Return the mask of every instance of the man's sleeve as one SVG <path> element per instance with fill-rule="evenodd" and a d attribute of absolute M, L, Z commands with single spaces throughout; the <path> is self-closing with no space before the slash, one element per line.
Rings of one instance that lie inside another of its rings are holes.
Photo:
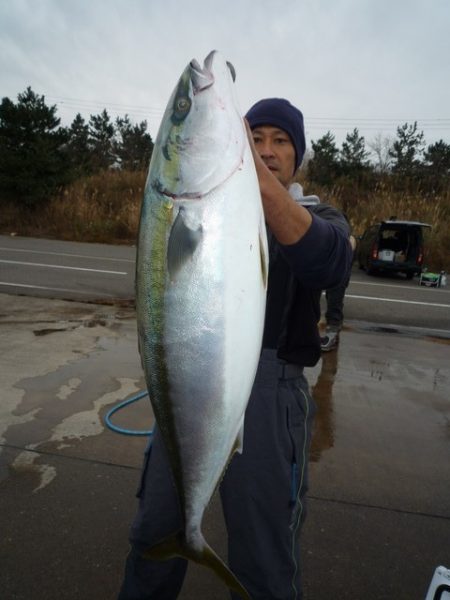
<path fill-rule="evenodd" d="M 316 289 L 327 289 L 343 283 L 349 277 L 353 256 L 353 252 L 349 241 L 350 231 L 349 223 L 340 211 L 326 204 L 320 204 L 311 208 L 312 222 L 310 227 L 304 236 L 295 244 L 281 246 L 283 254 L 291 266 L 295 275 L 305 286 Z"/>

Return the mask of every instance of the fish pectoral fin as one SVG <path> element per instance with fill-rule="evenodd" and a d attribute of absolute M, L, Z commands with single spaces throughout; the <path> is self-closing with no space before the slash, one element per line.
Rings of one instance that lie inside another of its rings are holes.
<path fill-rule="evenodd" d="M 187 225 L 185 220 L 183 207 L 180 207 L 178 214 L 172 226 L 169 237 L 167 252 L 167 265 L 170 278 L 174 277 L 187 261 L 193 255 L 203 236 L 203 231 L 200 225 L 196 231 Z"/>
<path fill-rule="evenodd" d="M 179 556 L 187 560 L 191 560 L 212 570 L 228 587 L 239 595 L 244 600 L 251 600 L 251 598 L 246 590 L 229 568 L 207 543 L 204 539 L 201 533 L 196 537 L 195 546 L 188 543 L 183 533 L 179 532 L 165 539 L 143 552 L 142 555 L 145 559 L 156 560 L 165 560 Z"/>

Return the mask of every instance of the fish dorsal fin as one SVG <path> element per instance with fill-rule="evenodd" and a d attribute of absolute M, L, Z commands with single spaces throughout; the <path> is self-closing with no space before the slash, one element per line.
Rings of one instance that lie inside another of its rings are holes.
<path fill-rule="evenodd" d="M 186 223 L 184 214 L 186 210 L 181 206 L 171 229 L 168 242 L 167 255 L 167 263 L 169 275 L 172 280 L 189 258 L 191 258 L 202 238 L 202 227 L 200 226 L 195 230 L 189 227 Z"/>

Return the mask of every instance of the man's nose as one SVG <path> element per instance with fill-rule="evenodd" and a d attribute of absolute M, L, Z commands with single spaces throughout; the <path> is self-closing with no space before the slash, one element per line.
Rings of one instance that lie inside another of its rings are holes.
<path fill-rule="evenodd" d="M 274 154 L 273 150 L 273 146 L 270 140 L 265 140 L 260 142 L 259 149 L 261 157 L 269 156 L 273 156 Z"/>

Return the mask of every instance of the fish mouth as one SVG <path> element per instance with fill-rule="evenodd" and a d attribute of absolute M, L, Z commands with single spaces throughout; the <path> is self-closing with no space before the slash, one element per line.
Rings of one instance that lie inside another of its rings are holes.
<path fill-rule="evenodd" d="M 200 65 L 196 59 L 192 59 L 189 66 L 190 68 L 190 76 L 193 88 L 194 94 L 198 93 L 210 87 L 214 84 L 215 78 L 212 69 L 215 55 L 217 54 L 217 50 L 213 50 L 205 57 L 203 68 Z M 233 65 L 230 62 L 226 61 L 226 63 L 230 72 L 233 82 L 236 80 L 236 72 Z"/>
<path fill-rule="evenodd" d="M 212 51 L 205 59 L 203 69 L 195 58 L 190 63 L 190 75 L 194 93 L 195 94 L 207 89 L 213 85 L 215 80 L 212 70 L 212 65 L 216 51 Z"/>

